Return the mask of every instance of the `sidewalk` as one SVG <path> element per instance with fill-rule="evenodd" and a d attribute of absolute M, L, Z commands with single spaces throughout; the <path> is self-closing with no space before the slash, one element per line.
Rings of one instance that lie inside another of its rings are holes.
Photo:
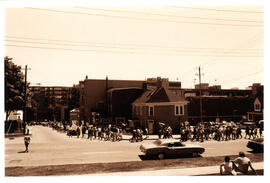
<path fill-rule="evenodd" d="M 219 166 L 209 166 L 207 167 L 185 168 L 181 169 L 175 169 L 157 170 L 141 171 L 121 172 L 111 173 L 93 174 L 88 174 L 83 176 L 194 176 L 213 175 L 219 175 Z M 265 169 L 264 168 L 264 162 L 256 162 L 258 163 L 253 163 L 253 166 L 256 171 Z"/>

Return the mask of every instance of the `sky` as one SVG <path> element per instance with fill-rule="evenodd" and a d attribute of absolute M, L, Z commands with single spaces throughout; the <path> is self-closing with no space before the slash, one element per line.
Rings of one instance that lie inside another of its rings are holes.
<path fill-rule="evenodd" d="M 41 82 L 41 86 L 71 86 L 80 82 L 87 75 L 89 79 L 105 79 L 107 75 L 109 79 L 144 80 L 148 78 L 162 77 L 174 81 L 182 81 L 182 88 L 192 88 L 199 82 L 198 75 L 198 68 L 201 68 L 202 77 L 201 82 L 220 85 L 225 89 L 236 87 L 243 89 L 255 83 L 264 84 L 264 6 L 237 6 L 232 6 L 113 6 L 106 6 L 63 8 L 44 7 L 32 8 L 5 8 L 4 55 L 13 58 L 14 63 L 23 67 L 27 64 L 29 69 L 27 79 L 33 86 Z"/>

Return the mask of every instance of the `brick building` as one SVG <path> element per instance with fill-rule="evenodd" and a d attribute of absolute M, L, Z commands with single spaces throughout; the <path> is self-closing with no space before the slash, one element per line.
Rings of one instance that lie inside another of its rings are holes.
<path fill-rule="evenodd" d="M 143 93 L 141 97 L 134 101 L 132 105 L 133 109 L 132 113 L 134 119 L 138 119 L 141 127 L 146 127 L 149 129 L 149 133 L 155 133 L 158 129 L 158 123 L 161 122 L 172 127 L 175 132 L 179 129 L 181 123 L 186 122 L 188 114 L 187 113 L 187 103 L 188 103 L 185 99 L 184 95 L 184 91 L 179 88 L 169 87 L 168 80 L 163 80 L 160 78 L 158 78 L 156 87 L 151 90 L 148 90 Z"/>
<path fill-rule="evenodd" d="M 95 113 L 99 113 L 99 116 L 103 118 L 109 118 L 109 116 L 107 108 L 108 103 L 107 100 L 107 91 L 114 88 L 130 88 L 128 87 L 137 88 L 143 88 L 143 85 L 144 81 L 128 80 L 109 80 L 108 78 L 104 79 L 88 79 L 88 76 L 84 81 L 80 81 L 79 85 L 80 91 L 80 114 L 81 120 L 83 120 L 86 122 L 93 122 L 93 114 Z"/>

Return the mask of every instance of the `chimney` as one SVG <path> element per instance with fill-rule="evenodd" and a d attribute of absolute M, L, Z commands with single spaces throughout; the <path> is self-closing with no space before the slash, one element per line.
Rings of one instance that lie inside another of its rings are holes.
<path fill-rule="evenodd" d="M 163 78 L 163 80 L 161 77 L 157 77 L 157 88 L 163 87 L 164 88 L 168 88 L 169 86 L 169 82 L 167 78 Z"/>

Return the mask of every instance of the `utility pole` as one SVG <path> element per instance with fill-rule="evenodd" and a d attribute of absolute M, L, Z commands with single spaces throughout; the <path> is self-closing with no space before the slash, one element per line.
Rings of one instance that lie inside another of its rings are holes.
<path fill-rule="evenodd" d="M 199 65 L 198 71 L 199 71 L 198 75 L 199 79 L 199 85 L 200 99 L 200 121 L 203 122 L 203 118 L 202 111 L 203 113 L 202 100 L 202 95 L 201 80 L 201 68 Z"/>
<path fill-rule="evenodd" d="M 25 70 L 25 83 L 24 98 L 24 103 L 23 118 L 24 123 L 23 127 L 24 125 L 23 129 L 24 127 L 24 132 L 23 132 L 25 135 L 25 126 L 27 121 L 26 117 L 27 118 L 26 112 L 27 102 L 27 70 L 32 70 L 29 68 L 27 68 L 27 64 L 24 69 L 21 70 Z"/>

